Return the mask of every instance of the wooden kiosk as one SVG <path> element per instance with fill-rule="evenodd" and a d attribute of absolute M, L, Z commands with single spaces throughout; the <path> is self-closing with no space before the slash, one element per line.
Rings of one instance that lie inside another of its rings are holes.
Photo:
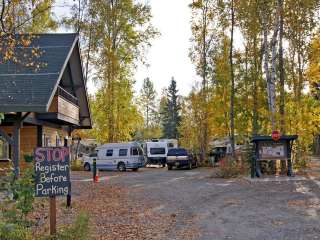
<path fill-rule="evenodd" d="M 261 168 L 261 161 L 270 160 L 276 160 L 287 161 L 287 169 L 288 167 L 287 175 L 291 177 L 293 176 L 293 171 L 291 155 L 293 142 L 299 137 L 296 135 L 285 135 L 280 137 L 276 140 L 270 136 L 255 136 L 252 138 L 252 142 L 254 145 L 254 152 L 251 164 L 251 178 L 258 177 L 262 177 Z"/>

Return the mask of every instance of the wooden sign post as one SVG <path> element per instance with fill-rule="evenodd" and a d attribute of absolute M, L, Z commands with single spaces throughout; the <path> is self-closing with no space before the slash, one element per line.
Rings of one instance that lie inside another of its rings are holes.
<path fill-rule="evenodd" d="M 56 233 L 56 198 L 55 196 L 51 196 L 50 199 L 50 235 L 55 235 Z"/>
<path fill-rule="evenodd" d="M 63 196 L 71 194 L 70 181 L 70 153 L 68 147 L 39 147 L 35 149 L 35 163 L 34 167 L 35 171 L 35 197 L 50 197 L 50 234 L 52 235 L 56 234 L 56 196 Z"/>

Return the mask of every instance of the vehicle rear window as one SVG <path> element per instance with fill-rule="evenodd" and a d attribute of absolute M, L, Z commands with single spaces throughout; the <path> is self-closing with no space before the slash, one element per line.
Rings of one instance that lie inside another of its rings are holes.
<path fill-rule="evenodd" d="M 91 157 L 97 157 L 97 153 L 92 153 L 88 156 Z"/>
<path fill-rule="evenodd" d="M 150 148 L 150 154 L 154 155 L 158 155 L 165 154 L 165 148 Z"/>
<path fill-rule="evenodd" d="M 187 149 L 180 148 L 178 149 L 171 149 L 169 150 L 167 155 L 170 156 L 188 156 L 188 154 L 186 150 Z"/>
<path fill-rule="evenodd" d="M 127 153 L 128 149 L 120 149 L 119 152 L 119 156 L 127 156 Z"/>

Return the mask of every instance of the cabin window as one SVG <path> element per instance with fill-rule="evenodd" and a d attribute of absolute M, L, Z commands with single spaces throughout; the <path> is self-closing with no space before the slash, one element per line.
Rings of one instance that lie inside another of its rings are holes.
<path fill-rule="evenodd" d="M 1 138 L 0 139 L 0 161 L 3 160 L 8 160 L 9 158 L 9 145 L 7 141 L 5 139 Z"/>
<path fill-rule="evenodd" d="M 135 156 L 142 155 L 143 155 L 142 152 L 142 150 L 141 149 L 136 147 L 132 147 L 131 150 L 131 155 Z"/>
<path fill-rule="evenodd" d="M 150 154 L 155 155 L 160 155 L 165 154 L 165 148 L 150 148 Z"/>
<path fill-rule="evenodd" d="M 43 135 L 43 146 L 46 147 L 50 147 L 51 145 L 51 141 L 50 137 L 44 134 Z"/>
<path fill-rule="evenodd" d="M 113 156 L 113 149 L 108 149 L 106 153 L 106 156 L 109 157 Z"/>
<path fill-rule="evenodd" d="M 119 152 L 119 156 L 127 156 L 127 149 L 120 149 Z"/>
<path fill-rule="evenodd" d="M 56 135 L 56 147 L 59 147 L 63 145 L 60 143 L 62 143 L 59 135 Z"/>

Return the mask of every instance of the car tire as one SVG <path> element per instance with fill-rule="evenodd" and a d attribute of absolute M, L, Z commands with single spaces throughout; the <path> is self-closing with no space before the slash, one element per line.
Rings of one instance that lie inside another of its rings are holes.
<path fill-rule="evenodd" d="M 134 171 L 134 172 L 138 171 L 138 168 L 133 168 L 132 171 Z"/>
<path fill-rule="evenodd" d="M 89 163 L 85 163 L 84 166 L 84 170 L 87 171 L 91 171 L 91 168 Z"/>
<path fill-rule="evenodd" d="M 168 170 L 172 170 L 172 166 L 171 165 L 167 165 L 168 169 Z"/>
<path fill-rule="evenodd" d="M 117 169 L 121 172 L 127 171 L 126 170 L 126 168 L 124 163 L 123 162 L 119 162 L 121 163 L 118 163 L 118 165 Z"/>

